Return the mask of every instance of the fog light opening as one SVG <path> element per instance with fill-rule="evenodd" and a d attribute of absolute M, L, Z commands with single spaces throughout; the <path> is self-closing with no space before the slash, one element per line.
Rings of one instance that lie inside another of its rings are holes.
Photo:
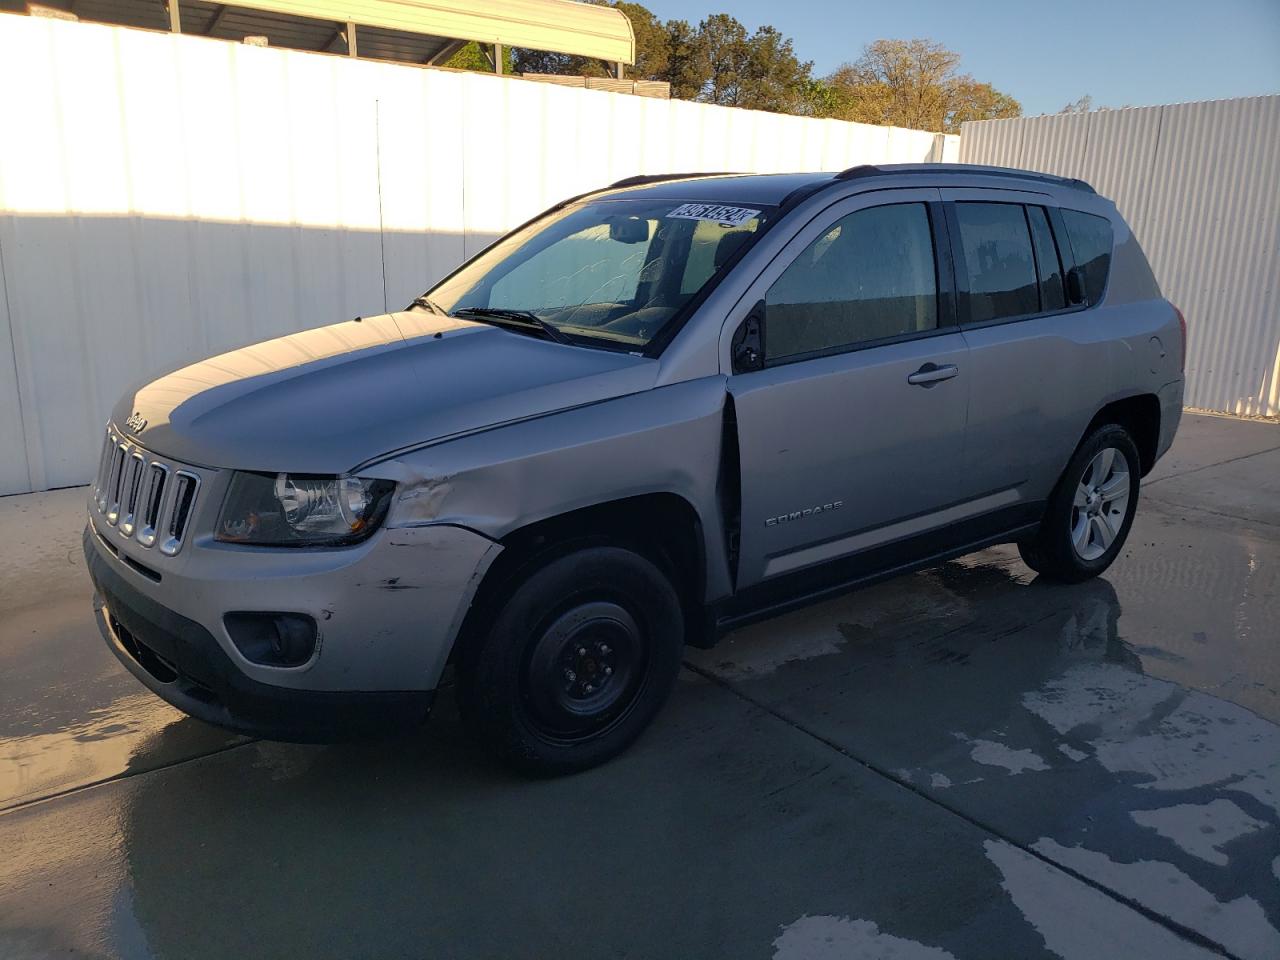
<path fill-rule="evenodd" d="M 236 612 L 227 614 L 224 619 L 228 633 L 239 652 L 250 662 L 266 666 L 295 667 L 307 663 L 314 654 L 317 641 L 317 627 L 314 619 L 308 615 L 289 613 Z"/>

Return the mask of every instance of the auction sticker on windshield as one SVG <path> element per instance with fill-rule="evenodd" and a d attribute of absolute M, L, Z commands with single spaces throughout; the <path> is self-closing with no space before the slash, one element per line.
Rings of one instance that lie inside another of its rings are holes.
<path fill-rule="evenodd" d="M 712 221 L 737 227 L 755 217 L 761 212 L 756 209 L 701 203 L 686 203 L 676 208 L 666 216 L 673 218 L 679 218 Z"/>

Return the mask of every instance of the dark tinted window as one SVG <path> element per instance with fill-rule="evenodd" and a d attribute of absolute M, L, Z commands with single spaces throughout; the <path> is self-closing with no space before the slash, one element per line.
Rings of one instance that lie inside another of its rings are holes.
<path fill-rule="evenodd" d="M 896 204 L 863 209 L 843 218 L 792 262 L 767 293 L 765 344 L 768 358 L 775 359 L 937 328 L 937 293 L 932 234 L 925 204 Z"/>
<path fill-rule="evenodd" d="M 1045 210 L 1038 206 L 1030 206 L 1026 208 L 1031 231 L 1040 280 L 1041 311 L 1050 311 L 1064 308 L 1066 304 L 1061 263 Z"/>
<path fill-rule="evenodd" d="M 968 318 L 971 323 L 1036 313 L 1039 309 L 1037 281 L 1026 217 L 1019 204 L 961 202 L 955 205 L 967 280 Z"/>
<path fill-rule="evenodd" d="M 1107 282 L 1113 242 L 1111 223 L 1105 218 L 1077 211 L 1063 209 L 1061 213 L 1067 228 L 1076 263 L 1083 271 L 1088 304 L 1095 304 L 1100 301 Z"/>

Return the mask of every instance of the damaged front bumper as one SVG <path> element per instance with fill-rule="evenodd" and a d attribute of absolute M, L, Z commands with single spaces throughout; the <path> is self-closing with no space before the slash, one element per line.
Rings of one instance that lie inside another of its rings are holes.
<path fill-rule="evenodd" d="M 99 529 L 92 518 L 84 533 L 84 552 L 99 599 L 97 617 L 103 637 L 125 666 L 152 691 L 189 714 L 239 732 L 285 740 L 325 741 L 378 732 L 418 722 L 427 714 L 431 698 L 478 583 L 501 547 L 473 531 L 446 525 L 385 529 L 360 546 L 338 550 L 285 550 L 193 542 L 173 564 L 160 565 L 110 528 Z M 301 666 L 272 666 L 250 661 L 234 643 L 224 618 L 233 613 L 299 614 L 314 619 L 318 634 L 313 655 Z"/>

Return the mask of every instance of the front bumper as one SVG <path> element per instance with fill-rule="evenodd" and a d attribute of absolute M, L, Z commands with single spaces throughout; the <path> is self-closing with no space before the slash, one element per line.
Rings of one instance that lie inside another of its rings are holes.
<path fill-rule="evenodd" d="M 113 528 L 98 530 L 92 517 L 82 537 L 87 566 L 100 599 L 96 613 L 102 636 L 122 663 L 150 690 L 188 714 L 235 731 L 282 740 L 321 742 L 379 733 L 420 723 L 428 712 L 436 684 L 473 591 L 497 546 L 477 535 L 456 529 L 383 531 L 363 550 L 305 557 L 284 551 L 230 552 L 191 546 L 169 566 L 135 550 L 131 541 L 116 538 Z M 223 620 L 225 613 L 270 610 L 312 614 L 321 630 L 316 656 L 301 668 L 272 667 L 247 661 L 231 640 Z M 138 556 L 155 565 L 140 573 Z"/>
<path fill-rule="evenodd" d="M 86 528 L 83 543 L 90 573 L 101 602 L 96 605 L 95 617 L 105 641 L 125 667 L 152 692 L 189 715 L 230 730 L 271 739 L 304 742 L 326 742 L 410 727 L 424 720 L 432 704 L 432 691 L 337 692 L 288 689 L 251 680 L 235 667 L 206 628 L 149 600 L 106 564 L 91 541 L 93 533 Z"/>

